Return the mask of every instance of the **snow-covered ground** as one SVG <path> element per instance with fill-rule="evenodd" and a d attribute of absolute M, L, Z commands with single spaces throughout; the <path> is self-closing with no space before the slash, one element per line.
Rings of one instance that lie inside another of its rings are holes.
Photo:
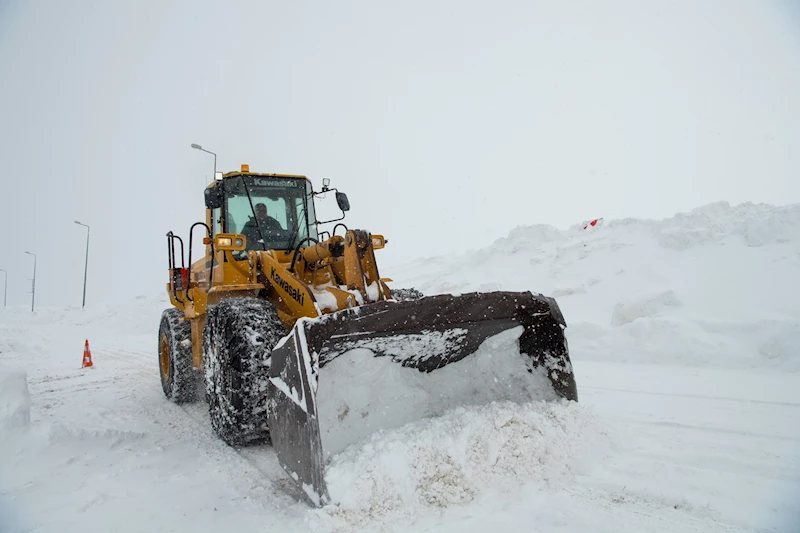
<path fill-rule="evenodd" d="M 451 411 L 434 420 L 422 420 L 372 437 L 332 458 L 327 474 L 335 505 L 315 510 L 295 499 L 269 445 L 235 450 L 213 436 L 204 402 L 182 407 L 168 402 L 161 391 L 156 360 L 156 330 L 166 297 L 145 297 L 114 307 L 82 310 L 9 308 L 0 313 L 0 531 L 74 532 L 97 531 L 482 531 L 504 528 L 511 531 L 800 531 L 800 206 L 728 205 L 721 202 L 664 221 L 612 220 L 588 231 L 534 226 L 517 228 L 491 246 L 456 257 L 429 258 L 380 272 L 395 279 L 394 287 L 413 286 L 427 294 L 505 289 L 530 290 L 555 296 L 564 312 L 581 403 L 499 404 Z M 80 369 L 84 339 L 91 342 L 95 368 Z"/>

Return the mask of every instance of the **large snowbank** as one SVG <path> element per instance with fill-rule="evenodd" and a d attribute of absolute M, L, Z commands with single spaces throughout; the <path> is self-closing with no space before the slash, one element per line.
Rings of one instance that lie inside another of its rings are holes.
<path fill-rule="evenodd" d="M 581 224 L 567 230 L 539 225 L 518 227 L 488 247 L 455 257 L 422 259 L 390 271 L 395 287 L 414 286 L 426 294 L 503 290 L 528 290 L 555 296 L 568 323 L 567 335 L 574 359 L 748 367 L 767 366 L 790 371 L 800 371 L 800 284 L 796 280 L 800 267 L 800 205 L 776 206 L 749 203 L 733 206 L 721 201 L 663 220 L 613 220 L 584 231 Z"/>

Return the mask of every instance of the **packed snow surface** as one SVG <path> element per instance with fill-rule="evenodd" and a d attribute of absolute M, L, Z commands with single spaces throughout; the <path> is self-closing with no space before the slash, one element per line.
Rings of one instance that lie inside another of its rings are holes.
<path fill-rule="evenodd" d="M 489 247 L 458 256 L 426 258 L 395 269 L 383 264 L 380 271 L 396 280 L 392 287 L 415 287 L 427 294 L 526 289 L 555 297 L 563 312 L 581 402 L 505 401 L 458 407 L 365 435 L 329 458 L 326 471 L 333 504 L 314 510 L 300 499 L 268 444 L 235 450 L 219 441 L 211 431 L 205 402 L 178 406 L 163 398 L 157 363 L 157 329 L 167 296 L 143 297 L 119 306 L 58 309 L 7 308 L 0 317 L 0 532 L 173 531 L 463 531 L 740 532 L 800 532 L 800 238 L 800 207 L 717 203 L 664 220 L 609 220 L 583 231 L 583 223 L 567 230 L 537 225 L 516 228 Z M 80 369 L 84 340 L 89 338 L 95 367 Z M 336 375 L 321 368 L 320 387 L 331 385 Z M 387 393 L 398 383 L 387 380 Z"/>

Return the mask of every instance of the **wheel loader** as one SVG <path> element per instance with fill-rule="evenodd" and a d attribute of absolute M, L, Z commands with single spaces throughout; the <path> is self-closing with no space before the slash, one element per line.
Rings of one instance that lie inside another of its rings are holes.
<path fill-rule="evenodd" d="M 380 277 L 375 252 L 388 244 L 384 236 L 360 229 L 350 229 L 342 222 L 349 208 L 348 197 L 325 181 L 318 192 L 303 175 L 252 173 L 246 164 L 239 171 L 217 174 L 205 190 L 206 217 L 190 227 L 188 244 L 172 232 L 167 233 L 169 277 L 166 287 L 172 306 L 162 314 L 158 345 L 160 376 L 165 396 L 178 404 L 206 398 L 212 427 L 218 436 L 232 447 L 270 441 L 280 464 L 312 505 L 330 504 L 324 471 L 329 457 L 379 431 L 443 413 L 455 407 L 501 401 L 577 401 L 577 391 L 564 332 L 566 324 L 555 299 L 531 292 L 498 292 L 394 298 L 385 278 Z M 315 202 L 325 201 L 333 193 L 342 215 L 336 220 L 317 220 Z M 192 263 L 192 247 L 196 232 L 203 237 L 205 255 Z"/>

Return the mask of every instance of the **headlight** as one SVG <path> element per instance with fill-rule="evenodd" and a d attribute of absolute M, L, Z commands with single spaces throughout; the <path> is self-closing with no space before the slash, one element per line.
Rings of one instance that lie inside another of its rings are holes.
<path fill-rule="evenodd" d="M 387 241 L 386 240 L 382 235 L 372 235 L 371 238 L 371 243 L 373 248 L 375 249 L 379 249 L 384 248 Z"/>
<path fill-rule="evenodd" d="M 238 251 L 246 249 L 246 236 L 239 234 L 217 234 L 214 240 L 216 249 L 221 250 L 225 250 Z"/>

